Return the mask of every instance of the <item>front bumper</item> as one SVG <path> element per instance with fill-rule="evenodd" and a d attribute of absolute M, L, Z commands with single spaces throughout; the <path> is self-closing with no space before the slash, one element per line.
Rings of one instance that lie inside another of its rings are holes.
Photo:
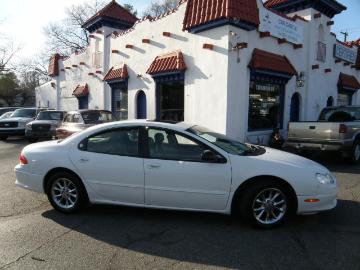
<path fill-rule="evenodd" d="M 330 194 L 321 194 L 310 196 L 297 196 L 298 200 L 298 209 L 297 213 L 300 214 L 310 214 L 328 210 L 330 210 L 336 207 L 337 203 L 337 187 L 335 191 Z M 305 201 L 310 199 L 315 199 L 320 200 L 317 202 L 307 202 Z"/>
<path fill-rule="evenodd" d="M 22 188 L 37 192 L 42 193 L 44 192 L 42 182 L 42 177 L 39 175 L 30 173 L 23 170 L 22 165 L 17 165 L 15 168 L 15 172 L 16 178 L 15 185 Z"/>
<path fill-rule="evenodd" d="M 39 132 L 39 131 L 26 130 L 25 133 L 26 138 L 32 139 L 33 138 L 51 138 L 56 136 L 56 130 L 42 131 Z"/>
<path fill-rule="evenodd" d="M 23 136 L 25 135 L 25 131 L 24 127 L 22 130 L 21 128 L 7 129 L 0 128 L 0 135 L 5 136 Z"/>

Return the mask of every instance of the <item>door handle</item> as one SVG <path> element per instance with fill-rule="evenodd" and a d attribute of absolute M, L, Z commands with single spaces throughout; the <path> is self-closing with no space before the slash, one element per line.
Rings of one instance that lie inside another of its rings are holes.
<path fill-rule="evenodd" d="M 89 159 L 85 158 L 80 158 L 80 160 L 79 161 L 83 163 L 89 162 Z"/>
<path fill-rule="evenodd" d="M 151 169 L 157 169 L 161 167 L 161 165 L 157 164 L 152 164 L 148 165 L 148 168 Z"/>

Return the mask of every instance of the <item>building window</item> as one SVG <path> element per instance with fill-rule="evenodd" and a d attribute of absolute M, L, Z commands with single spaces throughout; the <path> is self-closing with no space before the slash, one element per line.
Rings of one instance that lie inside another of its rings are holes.
<path fill-rule="evenodd" d="M 352 97 L 353 93 L 350 93 L 341 91 L 341 92 L 338 93 L 337 105 L 340 106 L 347 106 L 352 104 Z"/>
<path fill-rule="evenodd" d="M 326 44 L 320 41 L 319 40 L 317 47 L 317 56 L 316 60 L 320 61 L 321 62 L 325 62 L 326 60 Z"/>
<path fill-rule="evenodd" d="M 112 90 L 112 111 L 115 117 L 120 120 L 127 120 L 128 118 L 128 90 L 123 87 L 114 87 Z"/>
<path fill-rule="evenodd" d="M 283 116 L 283 108 L 284 86 L 283 84 L 277 84 L 261 82 L 251 81 L 250 84 L 249 109 L 248 122 L 248 128 L 250 131 L 263 130 L 277 128 L 282 128 Z"/>
<path fill-rule="evenodd" d="M 80 97 L 76 98 L 78 99 L 78 108 L 81 109 L 88 109 L 88 96 L 82 96 L 84 97 Z"/>
<path fill-rule="evenodd" d="M 158 87 L 158 91 L 159 113 L 158 111 L 159 120 L 165 120 L 179 122 L 184 121 L 184 81 L 178 81 L 176 82 L 169 82 L 159 83 Z"/>

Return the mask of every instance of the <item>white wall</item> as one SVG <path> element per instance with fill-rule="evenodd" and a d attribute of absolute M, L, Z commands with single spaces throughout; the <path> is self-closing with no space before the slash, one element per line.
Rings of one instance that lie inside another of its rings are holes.
<path fill-rule="evenodd" d="M 35 90 L 36 106 L 39 107 L 55 109 L 57 108 L 57 95 L 56 82 L 52 81 L 44 84 L 36 88 Z M 52 83 L 55 83 L 54 87 L 53 88 Z"/>

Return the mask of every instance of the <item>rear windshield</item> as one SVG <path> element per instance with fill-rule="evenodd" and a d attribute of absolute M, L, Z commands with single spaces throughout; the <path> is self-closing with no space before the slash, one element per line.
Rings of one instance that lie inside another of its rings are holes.
<path fill-rule="evenodd" d="M 31 118 L 35 118 L 36 114 L 36 109 L 18 109 L 17 111 L 16 109 L 12 117 L 18 117 Z"/>
<path fill-rule="evenodd" d="M 37 120 L 49 120 L 62 121 L 63 119 L 63 112 L 58 112 L 42 111 L 44 112 L 40 112 L 37 117 Z"/>
<path fill-rule="evenodd" d="M 113 121 L 113 117 L 111 113 L 109 112 L 91 111 L 87 112 L 82 112 L 81 114 L 85 124 L 95 124 L 109 122 Z"/>
<path fill-rule="evenodd" d="M 349 122 L 353 121 L 360 120 L 360 107 L 345 107 L 341 108 L 324 108 L 319 117 L 319 121 L 340 122 Z"/>

